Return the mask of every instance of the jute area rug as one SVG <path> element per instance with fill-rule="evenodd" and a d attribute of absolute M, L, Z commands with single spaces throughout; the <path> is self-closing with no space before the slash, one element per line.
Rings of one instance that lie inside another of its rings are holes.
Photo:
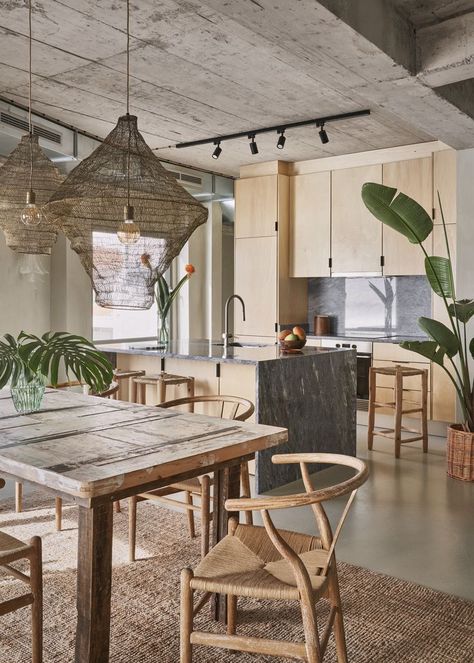
<path fill-rule="evenodd" d="M 340 581 L 344 607 L 350 663 L 474 663 L 474 603 L 340 562 Z M 127 560 L 127 513 L 125 501 L 122 514 L 115 514 L 112 637 L 111 663 L 179 663 L 179 577 L 181 568 L 195 565 L 198 559 L 199 542 L 188 538 L 185 516 L 151 504 L 139 504 L 137 563 L 129 564 Z M 37 494 L 25 500 L 25 513 L 15 515 L 12 501 L 0 502 L 0 529 L 25 541 L 35 534 L 42 536 L 44 551 L 45 663 L 72 663 L 74 659 L 75 615 L 75 565 L 77 534 L 77 508 L 67 505 L 64 509 L 64 532 L 55 533 L 52 497 Z M 239 630 L 243 633 L 283 639 L 301 639 L 299 606 L 282 603 L 264 603 L 241 598 L 239 605 Z M 0 618 L 0 663 L 28 663 L 30 659 L 30 637 L 29 608 Z M 284 661 L 289 659 L 226 652 L 222 650 L 195 647 L 194 663 L 247 663 Z M 11 597 L 19 586 L 19 582 L 0 575 L 0 600 Z M 219 630 L 221 626 L 210 621 L 205 608 L 196 620 L 199 627 Z M 324 663 L 336 663 L 332 639 Z M 325 621 L 327 609 L 322 601 L 318 610 L 321 624 Z"/>

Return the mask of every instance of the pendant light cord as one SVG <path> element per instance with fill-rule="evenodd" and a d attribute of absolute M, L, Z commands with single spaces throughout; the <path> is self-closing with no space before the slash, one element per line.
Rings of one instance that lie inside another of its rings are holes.
<path fill-rule="evenodd" d="M 127 165 L 127 206 L 130 206 L 130 163 L 131 141 L 131 132 L 129 112 L 130 108 L 130 0 L 127 0 L 126 4 L 127 8 L 127 46 L 126 50 L 127 54 L 126 81 L 126 111 L 128 122 L 128 142 Z"/>
<path fill-rule="evenodd" d="M 30 145 L 30 169 L 29 190 L 32 191 L 33 167 L 32 138 L 33 134 L 32 111 L 32 0 L 29 0 L 29 19 L 28 23 L 29 27 L 29 37 L 28 41 L 29 49 L 29 95 L 28 99 L 29 111 L 28 119 L 29 123 Z"/>

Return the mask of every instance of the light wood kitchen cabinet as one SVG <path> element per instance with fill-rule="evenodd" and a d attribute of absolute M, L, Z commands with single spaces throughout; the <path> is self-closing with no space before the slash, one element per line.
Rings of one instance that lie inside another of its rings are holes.
<path fill-rule="evenodd" d="M 239 310 L 234 317 L 234 331 L 237 335 L 275 338 L 278 324 L 293 324 L 305 322 L 307 318 L 307 280 L 290 278 L 289 215 L 289 177 L 284 175 L 270 175 L 238 180 L 243 183 L 252 182 L 252 186 L 237 186 L 236 191 L 236 209 L 239 209 L 239 230 L 236 229 L 234 264 L 234 292 L 242 296 L 246 305 L 246 321 L 242 321 Z M 263 199 L 268 199 L 270 189 L 274 198 L 272 209 L 276 214 L 273 218 L 273 231 L 269 223 L 269 216 L 261 211 L 261 202 L 257 196 L 261 187 Z M 248 220 L 263 215 L 268 220 L 260 225 L 261 231 L 268 234 L 247 236 L 253 227 Z M 270 178 L 273 182 L 273 190 L 269 185 Z"/>
<path fill-rule="evenodd" d="M 388 163 L 383 165 L 383 184 L 394 188 L 417 201 L 427 212 L 431 218 L 433 205 L 432 190 L 433 182 L 432 157 Z M 425 275 L 423 252 L 417 244 L 411 244 L 406 237 L 383 224 L 383 245 L 384 265 L 383 272 L 384 276 L 415 275 Z M 427 251 L 431 253 L 431 235 L 424 244 Z"/>
<path fill-rule="evenodd" d="M 434 219 L 434 225 L 442 224 L 442 217 L 439 203 L 438 192 L 440 198 L 446 224 L 455 224 L 457 220 L 456 191 L 456 150 L 449 149 L 433 153 L 433 197 Z"/>
<path fill-rule="evenodd" d="M 372 165 L 332 171 L 332 193 L 331 197 L 332 217 L 332 275 L 342 274 L 347 275 L 381 274 L 382 236 L 382 225 L 369 211 L 364 204 L 361 197 L 361 190 L 364 183 L 369 182 L 382 183 L 382 165 Z"/>
<path fill-rule="evenodd" d="M 235 292 L 243 298 L 246 308 L 246 320 L 243 321 L 239 303 L 235 303 L 234 322 L 234 331 L 235 335 L 275 336 L 275 325 L 278 319 L 277 302 L 277 237 L 260 237 L 258 238 L 236 238 L 234 245 L 235 249 L 234 258 L 234 272 Z"/>
<path fill-rule="evenodd" d="M 278 221 L 279 209 L 284 193 L 283 189 L 288 186 L 286 176 L 274 175 L 241 179 L 235 181 L 235 197 L 236 201 L 235 216 L 235 238 L 241 238 L 271 236 L 275 236 L 277 231 L 275 225 Z"/>
<path fill-rule="evenodd" d="M 330 276 L 331 236 L 331 172 L 321 172 L 295 176 L 290 178 L 290 277 L 319 277 Z"/>
<path fill-rule="evenodd" d="M 247 364 L 231 363 L 222 362 L 220 366 L 219 391 L 220 395 L 237 395 L 250 401 L 255 405 L 256 397 L 256 365 Z M 248 421 L 255 422 L 255 412 Z"/>

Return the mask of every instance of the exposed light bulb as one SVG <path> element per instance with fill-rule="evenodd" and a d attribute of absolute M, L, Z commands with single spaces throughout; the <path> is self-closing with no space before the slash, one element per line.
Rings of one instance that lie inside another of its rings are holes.
<path fill-rule="evenodd" d="M 120 242 L 125 245 L 131 245 L 136 243 L 140 238 L 140 230 L 138 225 L 134 221 L 134 210 L 133 206 L 126 205 L 124 208 L 124 221 L 121 223 L 117 232 L 117 236 Z"/>
<path fill-rule="evenodd" d="M 22 210 L 20 218 L 23 224 L 27 226 L 37 226 L 41 221 L 42 214 L 40 210 L 35 203 L 36 199 L 35 192 L 29 189 L 26 196 L 26 207 Z"/>

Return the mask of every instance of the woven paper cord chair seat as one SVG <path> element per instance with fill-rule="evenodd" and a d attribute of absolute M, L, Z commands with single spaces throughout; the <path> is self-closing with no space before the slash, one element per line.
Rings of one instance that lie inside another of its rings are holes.
<path fill-rule="evenodd" d="M 0 226 L 4 232 L 7 246 L 18 253 L 51 255 L 51 246 L 55 243 L 57 236 L 57 231 L 43 207 L 57 190 L 63 179 L 59 171 L 43 152 L 38 143 L 38 136 L 28 134 L 23 136 L 4 164 L 0 169 Z M 36 195 L 36 203 L 38 207 L 42 208 L 43 216 L 40 223 L 36 226 L 27 226 L 22 223 L 20 216 L 26 205 L 26 193 L 29 188 L 30 169 L 31 157 L 33 161 L 32 188 Z"/>
<path fill-rule="evenodd" d="M 158 276 L 165 271 L 197 227 L 207 220 L 208 211 L 186 191 L 162 165 L 139 133 L 136 116 L 126 115 L 119 118 L 117 125 L 94 152 L 70 173 L 48 205 L 48 211 L 71 242 L 71 246 L 79 256 L 82 264 L 92 280 L 98 304 L 105 307 L 148 309 L 154 302 L 154 289 Z M 130 202 L 135 211 L 135 222 L 140 228 L 141 238 L 134 244 L 123 245 L 119 240 L 116 233 L 123 219 L 124 207 L 127 203 L 127 171 L 129 172 Z"/>
<path fill-rule="evenodd" d="M 213 592 L 264 599 L 274 599 L 295 600 L 299 599 L 299 592 L 296 586 L 293 573 L 287 562 L 281 558 L 269 538 L 264 528 L 252 526 L 239 525 L 234 535 L 228 535 L 214 547 L 196 568 L 190 585 L 193 589 L 208 592 Z M 327 561 L 327 552 L 322 550 L 319 538 L 297 533 L 280 531 L 281 535 L 300 557 L 309 573 L 314 593 L 316 598 L 325 591 L 327 578 L 317 574 Z"/>
<path fill-rule="evenodd" d="M 20 551 L 25 548 L 27 548 L 26 544 L 19 540 L 5 533 L 0 531 L 0 557 L 2 553 L 11 553 L 15 551 Z"/>

